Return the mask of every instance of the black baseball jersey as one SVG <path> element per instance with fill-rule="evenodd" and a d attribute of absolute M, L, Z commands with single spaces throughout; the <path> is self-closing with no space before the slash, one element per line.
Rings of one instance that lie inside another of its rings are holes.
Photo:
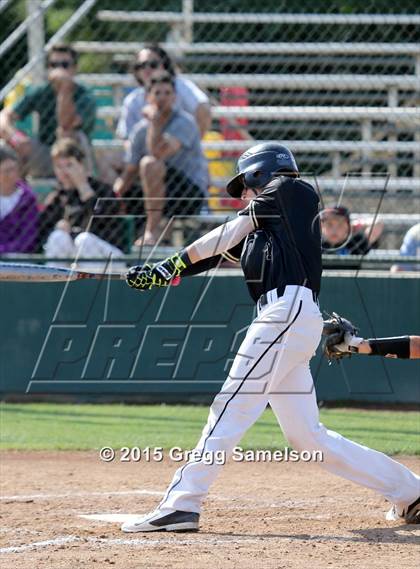
<path fill-rule="evenodd" d="M 281 176 L 271 181 L 260 195 L 253 199 L 245 209 L 239 212 L 239 215 L 249 215 L 256 229 L 246 237 L 241 257 L 241 263 L 251 295 L 255 301 L 264 293 L 275 288 L 282 290 L 288 285 L 299 285 L 308 287 L 319 295 L 322 269 L 320 224 L 318 215 L 319 209 L 319 198 L 312 186 L 302 180 Z"/>
<path fill-rule="evenodd" d="M 245 209 L 240 211 L 238 215 L 249 215 L 253 222 L 255 229 L 240 243 L 225 253 L 195 263 L 182 272 L 185 276 L 199 273 L 219 265 L 225 259 L 231 261 L 240 261 L 251 297 L 257 302 L 261 295 L 275 288 L 282 290 L 288 285 L 299 285 L 308 287 L 319 295 L 322 269 L 320 224 L 318 215 L 319 207 L 319 198 L 312 186 L 302 180 L 284 177 L 278 177 L 271 181 L 260 195 L 253 199 Z"/>

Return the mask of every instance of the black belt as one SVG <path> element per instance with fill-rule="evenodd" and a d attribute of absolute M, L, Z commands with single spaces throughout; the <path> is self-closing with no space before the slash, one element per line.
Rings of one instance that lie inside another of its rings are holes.
<path fill-rule="evenodd" d="M 260 297 L 257 303 L 260 307 L 261 308 L 266 305 L 268 304 L 268 300 L 267 293 L 263 293 Z M 276 289 L 278 298 L 280 298 L 284 293 L 286 284 L 285 286 L 281 286 Z M 317 293 L 309 288 L 310 287 L 304 287 L 310 289 L 312 293 L 313 302 L 318 303 L 318 293 Z"/>

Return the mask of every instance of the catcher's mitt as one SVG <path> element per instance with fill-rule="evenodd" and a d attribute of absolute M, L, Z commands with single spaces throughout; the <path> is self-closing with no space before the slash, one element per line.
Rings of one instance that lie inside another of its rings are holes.
<path fill-rule="evenodd" d="M 357 337 L 358 330 L 353 324 L 352 322 L 342 317 L 338 314 L 333 312 L 329 319 L 324 321 L 323 334 L 326 337 L 323 344 L 323 350 L 324 354 L 328 359 L 330 363 L 333 361 L 337 361 L 344 357 L 349 357 L 353 352 L 357 352 L 357 349 L 351 345 L 353 339 Z"/>

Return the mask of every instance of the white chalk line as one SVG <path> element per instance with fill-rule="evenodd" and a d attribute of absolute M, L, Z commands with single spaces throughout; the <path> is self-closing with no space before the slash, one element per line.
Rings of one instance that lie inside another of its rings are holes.
<path fill-rule="evenodd" d="M 0 501 L 16 501 L 16 502 L 32 500 L 42 500 L 82 497 L 98 496 L 121 495 L 143 495 L 164 496 L 164 491 L 142 490 L 129 490 L 127 491 L 115 491 L 99 492 L 95 491 L 89 492 L 76 492 L 66 493 L 44 494 L 13 495 L 7 496 L 0 496 Z"/>
<path fill-rule="evenodd" d="M 9 502 L 22 502 L 34 500 L 72 499 L 78 497 L 93 497 L 122 496 L 134 496 L 138 495 L 163 496 L 165 492 L 161 491 L 144 489 L 136 489 L 138 490 L 115 491 L 87 491 L 45 494 L 41 493 L 36 494 L 18 495 L 0 496 L 0 501 Z M 293 500 L 289 499 L 273 502 L 271 498 L 257 500 L 253 497 L 249 496 L 222 496 L 211 494 L 210 499 L 225 502 L 239 502 L 253 504 L 257 507 L 281 508 L 292 509 L 314 505 L 319 505 L 319 499 L 312 499 L 303 500 L 295 499 Z M 251 507 L 238 504 L 239 505 L 231 505 L 231 509 L 248 509 Z M 323 497 L 323 502 L 336 502 L 335 498 L 331 498 Z"/>
<path fill-rule="evenodd" d="M 0 548 L 0 554 L 11 553 L 18 553 L 30 550 L 42 548 L 47 547 L 53 545 L 62 545 L 68 543 L 74 542 L 79 540 L 80 538 L 73 536 L 64 536 L 58 538 L 36 542 L 31 543 L 18 546 L 12 546 Z"/>
<path fill-rule="evenodd" d="M 157 539 L 137 538 L 98 538 L 92 537 L 82 538 L 77 536 L 69 535 L 47 540 L 20 545 L 0 548 L 0 554 L 15 553 L 21 553 L 32 550 L 41 549 L 53 546 L 63 545 L 76 542 L 86 544 L 88 543 L 98 547 L 102 545 L 111 546 L 119 545 L 132 547 L 145 546 L 154 547 L 164 545 L 184 546 L 187 545 L 201 545 L 205 546 L 212 545 L 221 545 L 233 542 L 250 543 L 260 542 L 261 538 L 244 537 L 234 536 L 226 536 L 222 538 L 217 538 L 208 536 L 204 539 L 198 538 L 194 539 L 188 538 L 170 537 Z"/>

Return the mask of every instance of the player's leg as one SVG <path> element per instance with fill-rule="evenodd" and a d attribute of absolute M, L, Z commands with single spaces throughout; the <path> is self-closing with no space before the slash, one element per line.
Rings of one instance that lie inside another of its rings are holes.
<path fill-rule="evenodd" d="M 168 531 L 193 531 L 198 529 L 198 520 L 202 502 L 206 496 L 210 486 L 217 476 L 225 460 L 242 437 L 244 433 L 259 417 L 267 406 L 267 395 L 259 392 L 254 395 L 249 387 L 239 380 L 228 378 L 211 406 L 207 422 L 190 460 L 176 471 L 163 499 L 155 510 L 149 514 L 122 524 L 123 532 L 154 531 L 164 529 Z M 241 347 L 249 350 L 247 354 L 236 356 L 232 368 L 234 374 L 247 367 L 248 362 L 257 354 L 249 333 Z M 241 393 L 246 388 L 247 393 Z"/>
<path fill-rule="evenodd" d="M 247 429 L 253 425 L 265 408 L 272 388 L 273 381 L 285 377 L 302 359 L 308 359 L 316 348 L 322 330 L 322 319 L 310 293 L 307 289 L 304 300 L 289 295 L 260 314 L 251 326 L 230 370 L 229 377 L 212 405 L 208 421 L 196 448 L 200 451 L 214 453 L 221 451 L 228 457 Z M 211 484 L 215 479 L 221 467 L 217 464 L 206 465 L 203 459 L 187 464 L 177 471 L 160 507 L 198 512 Z"/>
<path fill-rule="evenodd" d="M 315 391 L 308 363 L 295 367 L 281 383 L 281 391 L 271 396 L 269 402 L 291 446 L 296 450 L 322 451 L 324 461 L 316 463 L 330 472 L 376 491 L 392 502 L 402 507 L 409 505 L 420 496 L 420 478 L 403 465 L 381 453 L 347 439 L 339 434 L 329 430 L 320 423 Z"/>
<path fill-rule="evenodd" d="M 222 464 L 207 464 L 205 454 L 216 457 L 219 452 L 227 459 L 248 428 L 252 426 L 267 406 L 266 383 L 264 379 L 269 373 L 275 359 L 278 347 L 276 341 L 279 334 L 273 327 L 252 325 L 235 358 L 227 380 L 211 405 L 207 422 L 195 449 L 203 454 L 203 459 L 193 459 L 177 470 L 163 500 L 158 507 L 166 509 L 200 512 L 202 502 L 206 496 L 209 488 L 221 469 Z"/>
<path fill-rule="evenodd" d="M 217 476 L 224 462 L 216 459 L 221 455 L 227 459 L 248 428 L 252 426 L 265 409 L 268 401 L 269 383 L 274 371 L 279 370 L 285 375 L 297 364 L 296 358 L 301 358 L 301 353 L 284 348 L 293 333 L 294 325 L 302 327 L 303 321 L 296 322 L 301 310 L 284 302 L 263 321 L 256 320 L 249 329 L 230 370 L 229 376 L 211 407 L 207 423 L 195 450 L 197 454 L 187 463 L 176 471 L 172 482 L 158 508 L 148 517 L 124 524 L 122 529 L 129 532 L 142 531 L 153 531 L 150 523 L 158 524 L 164 514 L 164 520 L 174 512 L 191 512 L 198 514 L 211 484 Z M 318 322 L 319 336 L 322 325 L 322 319 Z M 172 522 L 170 526 L 174 530 Z"/>

